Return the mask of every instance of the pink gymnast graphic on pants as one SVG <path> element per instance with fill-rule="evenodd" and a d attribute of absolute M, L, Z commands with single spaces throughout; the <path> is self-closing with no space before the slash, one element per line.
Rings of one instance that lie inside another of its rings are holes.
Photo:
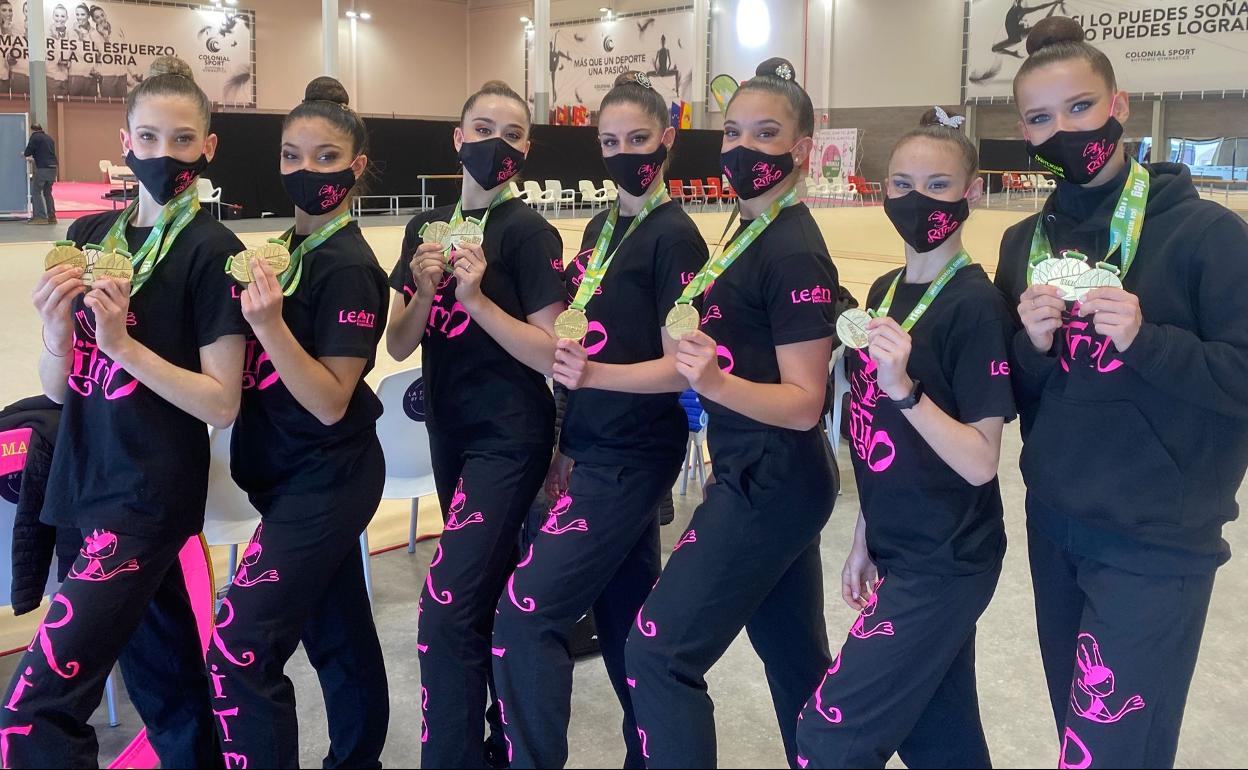
<path fill-rule="evenodd" d="M 1071 691 L 1071 707 L 1075 714 L 1087 720 L 1101 724 L 1116 723 L 1128 714 L 1145 708 L 1145 702 L 1139 694 L 1127 697 L 1118 711 L 1114 712 L 1105 700 L 1116 692 L 1115 672 L 1103 663 L 1098 643 L 1093 635 L 1085 632 L 1079 634 L 1077 641 L 1077 669 Z"/>
<path fill-rule="evenodd" d="M 139 570 L 138 560 L 130 559 L 109 570 L 105 565 L 105 561 L 112 558 L 117 551 L 118 539 L 114 533 L 103 530 L 94 530 L 85 539 L 79 556 L 87 562 L 81 570 L 76 562 L 67 575 L 71 579 L 93 582 L 104 582 L 121 573 Z"/>
<path fill-rule="evenodd" d="M 460 478 L 451 503 L 448 510 L 448 514 L 444 529 L 448 531 L 456 531 L 470 525 L 484 523 L 483 514 L 479 511 L 471 514 L 463 519 L 459 518 L 467 503 L 467 496 L 463 491 L 463 479 Z"/>
<path fill-rule="evenodd" d="M 870 597 L 866 606 L 862 609 L 850 630 L 850 635 L 861 640 L 876 636 L 894 636 L 894 625 L 887 620 L 868 629 L 866 626 L 867 618 L 873 617 L 878 608 L 879 596 L 884 580 L 880 579 L 876 584 L 875 588 Z"/>
<path fill-rule="evenodd" d="M 1067 726 L 1064 732 L 1059 760 L 1059 770 L 1085 770 L 1091 767 L 1093 759 L 1090 751 L 1076 733 Z"/>
<path fill-rule="evenodd" d="M 814 695 L 816 712 L 830 724 L 837 724 L 841 723 L 843 716 L 839 708 L 831 706 L 825 706 L 823 702 L 823 689 L 829 677 L 834 675 L 838 672 L 841 665 L 841 657 L 839 653 L 829 668 Z"/>
<path fill-rule="evenodd" d="M 228 596 L 221 600 L 220 614 L 212 630 L 211 643 L 226 660 L 238 667 L 246 667 L 255 662 L 256 657 L 254 651 L 246 651 L 240 656 L 233 655 L 225 645 L 220 635 L 220 631 L 230 626 L 234 620 L 235 612 L 231 601 Z"/>
<path fill-rule="evenodd" d="M 850 366 L 850 437 L 855 454 L 874 472 L 883 472 L 891 466 L 896 456 L 895 445 L 886 431 L 873 429 L 874 411 L 878 404 L 882 392 L 878 385 L 877 364 L 862 350 L 854 350 L 861 366 Z"/>
<path fill-rule="evenodd" d="M 17 726 L 0 729 L 0 766 L 7 770 L 10 766 L 8 760 L 8 756 L 10 745 L 10 736 L 14 735 L 25 736 L 29 736 L 34 725 L 26 725 L 24 726 Z"/>
<path fill-rule="evenodd" d="M 62 665 L 58 663 L 49 631 L 60 629 L 69 624 L 73 617 L 74 613 L 73 607 L 69 599 L 57 593 L 52 600 L 52 605 L 27 649 L 32 652 L 37 642 L 50 669 L 63 679 L 71 679 L 77 676 L 81 667 L 78 661 L 70 661 Z M 60 620 L 53 622 L 49 620 L 55 605 L 61 605 L 64 609 L 64 615 Z"/>
<path fill-rule="evenodd" d="M 443 554 L 442 546 L 440 543 L 436 546 L 434 558 L 431 561 L 426 580 L 426 586 L 428 594 L 438 603 L 444 605 L 450 605 L 453 601 L 453 595 L 450 590 L 438 591 L 433 584 L 432 569 L 442 562 Z"/>
<path fill-rule="evenodd" d="M 256 568 L 264 550 L 260 542 L 264 523 L 260 523 L 255 531 L 251 540 L 248 545 L 234 579 L 233 585 L 240 588 L 247 588 L 261 583 L 278 582 L 280 578 L 277 570 L 273 569 L 266 570 L 259 574 L 253 576 L 252 570 Z"/>
<path fill-rule="evenodd" d="M 559 519 L 568 513 L 572 504 L 572 497 L 565 493 L 558 500 L 548 513 L 548 518 L 541 528 L 542 532 L 552 535 L 562 535 L 570 531 L 587 532 L 588 528 L 586 519 L 576 519 L 560 526 Z"/>
<path fill-rule="evenodd" d="M 641 743 L 641 751 L 644 758 L 648 759 L 651 757 L 648 753 L 648 736 L 644 729 L 638 726 L 637 730 L 638 736 Z"/>
<path fill-rule="evenodd" d="M 697 542 L 696 530 L 690 529 L 684 533 L 678 541 L 673 547 L 672 552 L 676 552 L 685 545 Z"/>
<path fill-rule="evenodd" d="M 534 599 L 530 597 L 526 597 L 522 599 L 517 599 L 514 586 L 517 573 L 521 569 L 527 566 L 533 560 L 534 547 L 531 543 L 528 552 L 525 558 L 517 564 L 516 568 L 508 579 L 507 586 L 507 590 L 508 596 L 512 604 L 522 611 L 527 613 L 531 613 L 535 610 L 536 606 Z"/>
<path fill-rule="evenodd" d="M 115 400 L 129 396 L 138 388 L 139 382 L 98 349 L 93 318 L 85 309 L 74 312 L 75 327 L 68 380 L 69 388 L 81 396 L 90 397 L 98 391 L 107 400 Z"/>

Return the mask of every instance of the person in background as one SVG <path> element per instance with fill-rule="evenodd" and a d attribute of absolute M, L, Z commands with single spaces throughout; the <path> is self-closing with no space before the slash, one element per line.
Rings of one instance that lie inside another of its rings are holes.
<path fill-rule="evenodd" d="M 32 132 L 24 153 L 34 166 L 30 184 L 30 192 L 32 207 L 32 217 L 28 223 L 42 225 L 57 223 L 53 191 L 53 185 L 56 180 L 58 164 L 54 139 L 45 133 L 41 124 L 35 122 L 31 127 Z"/>

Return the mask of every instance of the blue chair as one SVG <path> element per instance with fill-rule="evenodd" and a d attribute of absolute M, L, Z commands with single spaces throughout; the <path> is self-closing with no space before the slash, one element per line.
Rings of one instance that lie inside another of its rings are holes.
<path fill-rule="evenodd" d="M 706 478 L 704 449 L 708 416 L 704 410 L 696 393 L 691 388 L 680 395 L 679 400 L 687 415 L 690 433 L 681 480 L 681 495 L 685 496 L 691 475 L 699 481 L 700 486 L 705 486 Z"/>

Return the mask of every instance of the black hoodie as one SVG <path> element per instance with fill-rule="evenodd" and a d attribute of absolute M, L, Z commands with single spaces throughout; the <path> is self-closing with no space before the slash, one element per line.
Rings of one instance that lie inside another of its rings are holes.
<path fill-rule="evenodd" d="M 1144 325 L 1125 353 L 1093 330 L 1092 319 L 1068 316 L 1048 354 L 1035 351 L 1024 329 L 1015 335 L 1011 370 L 1025 433 L 1021 465 L 1028 492 L 1028 520 L 1071 551 L 1138 572 L 1186 572 L 1212 568 L 1229 558 L 1229 548 L 1221 536 L 1222 524 L 1237 517 L 1236 493 L 1248 466 L 1248 227 L 1236 214 L 1198 196 L 1185 165 L 1162 163 L 1148 166 L 1151 184 L 1139 249 L 1123 286 L 1139 298 Z M 1063 185 L 1039 212 L 1005 231 L 996 282 L 1015 312 L 1024 289 L 1031 241 L 1037 219 L 1042 219 L 1054 252 L 1074 248 L 1099 261 L 1107 255 L 1110 218 L 1126 178 L 1125 168 L 1117 179 L 1092 190 Z"/>

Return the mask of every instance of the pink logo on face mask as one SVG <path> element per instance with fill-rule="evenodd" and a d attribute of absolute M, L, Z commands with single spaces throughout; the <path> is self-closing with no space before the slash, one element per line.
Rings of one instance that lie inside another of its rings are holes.
<path fill-rule="evenodd" d="M 186 190 L 195 179 L 195 175 L 188 171 L 182 171 L 175 176 L 174 195 L 178 194 Z"/>
<path fill-rule="evenodd" d="M 1105 165 L 1112 155 L 1116 147 L 1116 143 L 1105 140 L 1097 140 L 1086 145 L 1082 154 L 1087 163 L 1086 167 L 1088 174 L 1095 174 Z"/>
<path fill-rule="evenodd" d="M 651 163 L 642 165 L 638 170 L 639 181 L 644 186 L 649 187 L 657 175 L 659 170 L 658 164 Z"/>
<path fill-rule="evenodd" d="M 321 187 L 318 192 L 320 199 L 320 205 L 323 211 L 329 211 L 340 203 L 346 196 L 350 189 L 340 185 L 327 185 Z"/>
<path fill-rule="evenodd" d="M 934 211 L 928 218 L 929 223 L 933 225 L 929 230 L 927 236 L 929 244 L 942 242 L 945 239 L 958 228 L 960 223 L 946 212 L 942 211 Z"/>
<path fill-rule="evenodd" d="M 115 400 L 127 397 L 137 390 L 139 382 L 128 374 L 125 370 L 98 350 L 93 317 L 86 309 L 75 312 L 75 327 L 70 370 L 67 382 L 71 390 L 84 397 L 89 397 L 99 391 L 106 400 Z"/>
<path fill-rule="evenodd" d="M 512 178 L 519 170 L 514 160 L 510 158 L 504 158 L 501 164 L 500 170 L 497 176 L 497 181 L 501 183 L 505 182 Z"/>
<path fill-rule="evenodd" d="M 751 169 L 756 175 L 752 183 L 753 189 L 756 191 L 765 190 L 783 178 L 783 173 L 777 166 L 764 162 L 758 162 Z"/>
<path fill-rule="evenodd" d="M 873 429 L 874 411 L 879 402 L 881 391 L 878 385 L 877 364 L 862 350 L 857 350 L 857 354 L 862 367 L 850 369 L 850 431 L 851 443 L 856 454 L 872 472 L 882 472 L 891 466 L 896 456 L 896 448 L 887 432 Z"/>

